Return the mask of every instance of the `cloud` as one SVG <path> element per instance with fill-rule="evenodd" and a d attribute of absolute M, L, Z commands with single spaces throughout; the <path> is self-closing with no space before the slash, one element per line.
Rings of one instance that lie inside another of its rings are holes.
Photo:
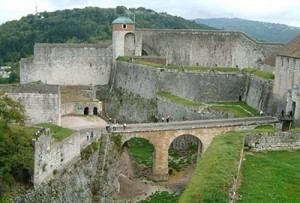
<path fill-rule="evenodd" d="M 283 23 L 287 24 L 300 26 L 300 11 L 299 13 L 300 4 L 300 0 L 244 0 L 240 1 L 236 0 L 191 0 L 187 1 L 179 0 L 169 0 L 169 1 L 153 0 L 76 0 L 0 0 L 0 23 L 9 20 L 18 19 L 31 13 L 31 14 L 35 13 L 35 3 L 37 2 L 39 12 L 46 11 L 51 11 L 75 8 L 83 8 L 87 6 L 95 6 L 105 8 L 110 8 L 123 5 L 128 8 L 132 8 L 143 7 L 154 10 L 158 12 L 166 12 L 172 15 L 180 16 L 187 19 L 204 18 L 227 17 L 236 17 L 255 20 Z"/>

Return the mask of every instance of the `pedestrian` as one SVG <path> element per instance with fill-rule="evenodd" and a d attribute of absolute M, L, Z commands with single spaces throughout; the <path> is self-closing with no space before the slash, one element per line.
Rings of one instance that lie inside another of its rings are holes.
<path fill-rule="evenodd" d="M 94 132 L 92 130 L 91 134 L 91 138 L 92 140 L 94 136 Z"/>
<path fill-rule="evenodd" d="M 158 122 L 158 118 L 155 114 L 154 121 L 154 123 L 157 123 Z"/>
<path fill-rule="evenodd" d="M 87 136 L 87 142 L 89 139 L 89 132 L 88 131 L 86 132 Z"/>
<path fill-rule="evenodd" d="M 110 130 L 110 125 L 107 125 L 106 128 L 106 130 L 109 134 Z"/>
<path fill-rule="evenodd" d="M 166 121 L 169 122 L 170 120 L 170 116 L 167 116 Z"/>
<path fill-rule="evenodd" d="M 164 122 L 165 119 L 164 118 L 163 116 L 161 121 Z"/>
<path fill-rule="evenodd" d="M 126 123 L 124 123 L 123 125 L 123 129 L 125 132 L 126 128 Z"/>
<path fill-rule="evenodd" d="M 264 114 L 262 110 L 260 112 L 260 116 L 264 116 Z"/>

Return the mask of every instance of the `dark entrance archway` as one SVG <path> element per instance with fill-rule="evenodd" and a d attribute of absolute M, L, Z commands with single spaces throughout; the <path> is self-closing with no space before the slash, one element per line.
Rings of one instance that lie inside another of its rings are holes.
<path fill-rule="evenodd" d="M 93 115 L 98 115 L 98 109 L 99 108 L 95 107 L 93 109 Z"/>
<path fill-rule="evenodd" d="M 90 108 L 86 107 L 84 109 L 84 115 L 89 115 L 89 109 Z"/>

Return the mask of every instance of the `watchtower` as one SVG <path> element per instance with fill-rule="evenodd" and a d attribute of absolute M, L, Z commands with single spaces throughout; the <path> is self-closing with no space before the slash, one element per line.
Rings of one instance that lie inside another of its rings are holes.
<path fill-rule="evenodd" d="M 134 27 L 134 23 L 130 18 L 126 17 L 118 17 L 117 19 L 112 22 L 112 35 L 113 55 L 113 60 L 114 60 L 119 56 L 130 56 L 134 55 L 135 46 Z"/>

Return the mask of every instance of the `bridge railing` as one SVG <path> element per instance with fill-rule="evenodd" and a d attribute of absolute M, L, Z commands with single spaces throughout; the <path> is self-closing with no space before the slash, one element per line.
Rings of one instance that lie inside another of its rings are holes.
<path fill-rule="evenodd" d="M 201 128 L 221 127 L 232 126 L 244 126 L 255 125 L 272 124 L 277 123 L 279 122 L 277 118 L 272 117 L 268 116 L 264 116 L 264 117 L 261 116 L 259 117 L 235 118 L 225 119 L 201 120 L 185 121 L 166 122 L 152 123 L 129 124 L 125 127 L 127 128 L 125 130 L 121 125 L 117 125 L 115 130 L 111 129 L 113 133 L 116 132 L 124 132 L 124 131 L 128 132 L 151 131 L 171 130 L 178 129 Z"/>

